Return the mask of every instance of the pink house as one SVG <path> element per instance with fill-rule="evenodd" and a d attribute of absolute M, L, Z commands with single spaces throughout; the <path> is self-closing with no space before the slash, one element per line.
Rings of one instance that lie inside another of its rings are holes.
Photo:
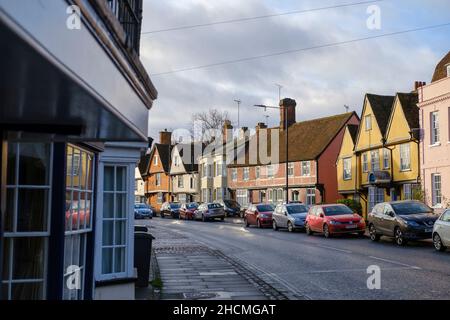
<path fill-rule="evenodd" d="M 450 51 L 441 61 L 436 68 L 431 84 L 419 88 L 420 125 L 422 130 L 422 136 L 420 149 L 421 179 L 425 194 L 425 200 L 427 204 L 437 209 L 450 207 Z"/>

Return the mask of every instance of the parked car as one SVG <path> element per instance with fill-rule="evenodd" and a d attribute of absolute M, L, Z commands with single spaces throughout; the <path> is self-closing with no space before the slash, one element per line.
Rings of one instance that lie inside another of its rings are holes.
<path fill-rule="evenodd" d="M 209 220 L 218 218 L 222 220 L 223 221 L 225 217 L 225 211 L 223 206 L 218 203 L 204 203 L 200 205 L 199 205 L 198 209 L 195 212 L 195 220 L 200 219 L 204 222 L 209 221 Z"/>
<path fill-rule="evenodd" d="M 221 200 L 215 201 L 220 204 L 224 207 L 224 209 L 227 217 L 235 216 L 240 216 L 241 207 L 239 203 L 237 201 L 233 200 L 225 199 L 226 200 Z"/>
<path fill-rule="evenodd" d="M 292 232 L 299 229 L 304 229 L 305 221 L 308 210 L 307 206 L 303 204 L 295 203 L 290 203 L 286 204 L 281 204 L 277 205 L 273 213 L 272 218 L 273 219 L 272 224 L 274 230 L 277 230 L 281 228 L 287 228 L 289 232 Z"/>
<path fill-rule="evenodd" d="M 249 227 L 251 225 L 255 225 L 259 228 L 266 227 L 272 227 L 272 214 L 274 210 L 274 206 L 270 204 L 257 204 L 255 205 L 250 205 L 248 209 L 246 210 L 244 218 L 244 223 L 245 227 Z"/>
<path fill-rule="evenodd" d="M 435 222 L 433 230 L 433 242 L 436 250 L 441 251 L 445 251 L 450 245 L 450 208 L 441 215 L 439 219 Z"/>
<path fill-rule="evenodd" d="M 388 202 L 377 204 L 369 214 L 368 219 L 370 237 L 372 241 L 377 241 L 383 236 L 394 237 L 397 245 L 401 246 L 406 244 L 409 240 L 432 239 L 433 229 L 434 225 L 438 217 L 434 215 L 432 209 L 421 202 L 417 201 L 396 201 L 394 202 Z"/>
<path fill-rule="evenodd" d="M 198 203 L 194 202 L 189 202 L 191 203 L 186 203 L 181 205 L 179 213 L 179 219 L 189 220 L 193 220 L 194 218 L 195 211 L 196 211 L 199 205 Z"/>
<path fill-rule="evenodd" d="M 310 208 L 306 220 L 305 230 L 308 235 L 312 235 L 314 233 L 323 233 L 326 238 L 328 238 L 334 235 L 339 234 L 357 233 L 358 235 L 363 236 L 365 232 L 366 226 L 364 219 L 360 216 L 352 211 L 353 210 L 343 204 L 329 204 L 327 205 L 316 205 Z"/>
<path fill-rule="evenodd" d="M 246 205 L 241 205 L 240 208 L 239 216 L 240 218 L 244 218 L 245 214 L 246 210 L 247 211 L 251 204 L 244 204 Z"/>
<path fill-rule="evenodd" d="M 134 211 L 135 219 L 146 219 L 144 218 L 152 219 L 153 215 L 153 212 L 151 208 L 147 204 L 141 203 L 135 203 L 134 207 Z"/>
<path fill-rule="evenodd" d="M 164 218 L 166 216 L 170 216 L 175 219 L 178 219 L 179 215 L 179 212 L 181 205 L 180 203 L 172 202 L 166 202 L 164 203 L 163 203 L 160 210 L 160 214 L 161 218 Z"/>

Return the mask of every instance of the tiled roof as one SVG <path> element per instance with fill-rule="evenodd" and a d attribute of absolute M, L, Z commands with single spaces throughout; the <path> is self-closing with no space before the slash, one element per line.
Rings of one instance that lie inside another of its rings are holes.
<path fill-rule="evenodd" d="M 393 96 L 384 96 L 371 94 L 367 94 L 366 96 L 370 104 L 372 109 L 378 125 L 380 129 L 382 136 L 385 136 L 386 131 L 394 101 L 395 97 Z"/>
<path fill-rule="evenodd" d="M 418 99 L 418 94 L 416 93 L 397 93 L 397 95 L 399 99 L 405 116 L 407 121 L 410 128 L 411 129 L 419 128 L 419 108 L 417 107 Z"/>
<path fill-rule="evenodd" d="M 289 127 L 288 132 L 289 152 L 288 161 L 291 162 L 307 160 L 313 160 L 318 158 L 339 132 L 356 113 L 352 112 L 343 114 L 296 123 Z M 286 130 L 281 130 L 279 137 L 279 148 L 274 151 L 279 153 L 279 163 L 284 163 L 286 158 L 286 149 L 285 140 Z M 245 161 L 243 161 L 243 155 L 237 157 L 244 164 L 233 162 L 230 167 L 249 166 L 249 150 L 248 145 L 251 145 L 253 140 L 255 145 L 257 144 L 255 140 L 257 136 L 253 135 L 247 145 L 245 152 Z M 272 153 L 270 134 L 267 134 L 268 138 L 268 155 Z M 254 165 L 262 164 L 258 155 L 258 160 Z"/>
<path fill-rule="evenodd" d="M 434 76 L 433 74 L 432 82 L 434 82 L 442 79 L 447 77 L 447 71 L 446 67 L 449 63 L 450 65 L 450 52 L 448 52 L 446 56 L 439 62 L 435 69 Z"/>
<path fill-rule="evenodd" d="M 359 125 L 348 124 L 347 127 L 351 137 L 354 144 L 356 144 L 357 135 L 358 133 Z"/>
<path fill-rule="evenodd" d="M 170 160 L 170 152 L 172 148 L 170 145 L 160 144 L 157 143 L 153 145 L 150 153 L 145 155 L 141 157 L 138 167 L 142 177 L 147 176 L 150 168 L 151 163 L 150 162 L 156 150 L 158 151 L 159 156 L 164 172 L 168 173 L 170 168 L 169 166 Z"/>

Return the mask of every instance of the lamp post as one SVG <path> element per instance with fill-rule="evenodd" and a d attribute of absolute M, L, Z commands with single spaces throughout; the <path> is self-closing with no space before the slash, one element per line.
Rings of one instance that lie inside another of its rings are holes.
<path fill-rule="evenodd" d="M 289 151 L 288 138 L 289 137 L 288 130 L 288 117 L 287 108 L 286 106 L 282 107 L 271 106 L 263 105 L 254 105 L 255 107 L 264 108 L 265 112 L 268 109 L 277 109 L 279 110 L 284 108 L 285 131 L 286 131 L 285 140 L 285 146 L 286 150 L 285 157 L 285 179 L 286 177 L 285 184 L 285 199 L 286 203 L 289 203 L 289 177 L 288 170 L 289 160 L 288 155 Z"/>

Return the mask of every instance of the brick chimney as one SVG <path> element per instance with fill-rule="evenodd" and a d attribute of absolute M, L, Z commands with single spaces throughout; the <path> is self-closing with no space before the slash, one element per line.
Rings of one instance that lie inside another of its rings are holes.
<path fill-rule="evenodd" d="M 287 127 L 290 127 L 291 125 L 296 123 L 296 102 L 294 99 L 286 98 L 281 100 L 279 104 L 280 108 L 280 126 L 281 130 L 285 130 L 287 124 Z M 285 109 L 287 109 L 287 122 L 286 124 L 285 114 Z"/>
<path fill-rule="evenodd" d="M 165 130 L 160 132 L 160 144 L 169 145 L 171 145 L 172 136 L 172 132 L 171 132 L 166 129 Z"/>
<path fill-rule="evenodd" d="M 232 138 L 233 134 L 232 129 L 233 131 L 233 127 L 230 120 L 225 120 L 222 129 L 222 135 L 223 143 L 225 143 L 229 142 Z"/>
<path fill-rule="evenodd" d="M 256 132 L 257 132 L 261 129 L 266 129 L 267 127 L 268 126 L 264 123 L 261 122 L 257 124 L 255 130 L 256 128 Z"/>
<path fill-rule="evenodd" d="M 248 127 L 241 127 L 239 131 L 239 139 L 244 139 L 245 136 L 248 130 Z"/>
<path fill-rule="evenodd" d="M 419 81 L 415 81 L 413 89 L 413 91 L 417 91 L 420 88 L 426 85 L 426 82 Z"/>

